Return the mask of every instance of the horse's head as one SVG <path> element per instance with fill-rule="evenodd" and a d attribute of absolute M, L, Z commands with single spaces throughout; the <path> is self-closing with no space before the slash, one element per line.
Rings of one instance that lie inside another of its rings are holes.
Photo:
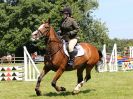
<path fill-rule="evenodd" d="M 32 33 L 32 35 L 31 39 L 34 40 L 38 40 L 40 37 L 45 36 L 49 36 L 50 28 L 50 18 L 48 21 L 40 25 L 38 29 Z"/>

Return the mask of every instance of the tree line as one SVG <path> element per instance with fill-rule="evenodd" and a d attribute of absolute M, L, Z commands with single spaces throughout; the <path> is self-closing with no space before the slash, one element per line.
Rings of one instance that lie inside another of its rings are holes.
<path fill-rule="evenodd" d="M 100 49 L 102 49 L 103 44 L 107 44 L 108 46 L 112 46 L 110 45 L 116 40 L 111 40 L 108 35 L 108 29 L 106 26 L 106 24 L 97 19 L 94 19 L 92 13 L 98 8 L 98 4 L 97 0 L 0 0 L 0 51 L 0 56 L 1 56 L 8 53 L 14 53 L 18 56 L 24 55 L 23 54 L 23 46 L 27 46 L 30 52 L 35 52 L 33 51 L 37 50 L 42 54 L 45 48 L 44 42 L 44 38 L 41 39 L 33 43 L 30 39 L 31 33 L 37 29 L 39 25 L 41 25 L 43 21 L 49 19 L 47 18 L 51 18 L 51 22 L 56 31 L 59 29 L 60 20 L 61 20 L 60 10 L 67 6 L 71 7 L 73 16 L 78 22 L 80 26 L 81 31 L 79 32 L 80 40 L 81 41 L 88 42 L 94 45 Z M 119 41 L 121 42 L 121 40 L 116 39 Z"/>

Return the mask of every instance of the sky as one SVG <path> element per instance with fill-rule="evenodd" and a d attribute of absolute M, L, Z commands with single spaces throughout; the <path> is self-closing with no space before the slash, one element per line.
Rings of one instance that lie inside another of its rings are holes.
<path fill-rule="evenodd" d="M 99 4 L 99 8 L 94 11 L 94 14 L 95 18 L 100 19 L 101 19 L 102 22 L 105 22 L 107 27 L 108 27 L 109 31 L 109 37 L 111 38 L 128 39 L 133 39 L 133 0 L 98 0 Z"/>

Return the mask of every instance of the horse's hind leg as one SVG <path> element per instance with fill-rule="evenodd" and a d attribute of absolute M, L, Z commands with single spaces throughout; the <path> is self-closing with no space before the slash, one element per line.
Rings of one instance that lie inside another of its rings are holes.
<path fill-rule="evenodd" d="M 36 91 L 36 95 L 39 96 L 41 95 L 41 92 L 39 88 L 40 88 L 40 84 L 42 80 L 42 78 L 51 70 L 45 66 L 44 67 L 39 77 L 38 78 L 35 90 Z"/>
<path fill-rule="evenodd" d="M 74 88 L 73 93 L 74 94 L 75 94 L 79 93 L 80 89 L 83 85 L 84 81 L 83 80 L 83 71 L 85 67 L 83 65 L 81 68 L 77 69 L 77 78 L 78 76 L 77 86 Z"/>
<path fill-rule="evenodd" d="M 86 67 L 86 75 L 84 81 L 86 82 L 91 79 L 91 71 L 94 66 L 95 65 L 90 65 Z"/>
<path fill-rule="evenodd" d="M 77 86 L 75 88 L 73 92 L 73 94 L 76 94 L 80 92 L 80 88 L 82 87 L 84 83 L 88 81 L 88 80 L 92 78 L 91 77 L 90 73 L 93 67 L 94 66 L 89 65 L 87 66 L 86 67 L 86 75 L 84 81 L 83 79 L 79 79 L 81 80 L 79 81 Z M 83 71 L 82 73 L 80 69 L 79 74 L 83 73 Z M 79 75 L 79 77 L 80 77 L 80 76 Z"/>

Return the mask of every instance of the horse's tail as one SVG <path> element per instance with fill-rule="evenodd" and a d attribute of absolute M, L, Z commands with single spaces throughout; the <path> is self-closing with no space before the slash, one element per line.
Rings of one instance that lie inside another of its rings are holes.
<path fill-rule="evenodd" d="M 99 49 L 98 51 L 99 57 L 99 61 L 98 62 L 95 66 L 95 69 L 98 73 L 99 71 L 98 70 L 98 66 L 103 63 L 102 56 L 103 58 L 103 55 L 101 51 Z"/>
<path fill-rule="evenodd" d="M 99 61 L 101 61 L 103 56 L 102 52 L 99 50 L 98 49 L 99 57 Z"/>

